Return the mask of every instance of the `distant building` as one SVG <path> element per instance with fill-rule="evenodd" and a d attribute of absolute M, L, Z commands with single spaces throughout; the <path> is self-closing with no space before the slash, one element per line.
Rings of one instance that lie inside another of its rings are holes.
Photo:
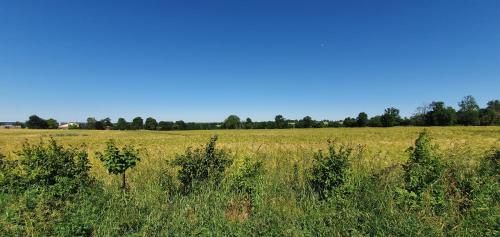
<path fill-rule="evenodd" d="M 78 123 L 70 122 L 68 123 L 61 123 L 58 128 L 59 129 L 68 129 L 79 128 L 79 124 Z"/>
<path fill-rule="evenodd" d="M 1 122 L 0 124 L 0 128 L 5 129 L 19 129 L 23 127 L 17 122 Z"/>
<path fill-rule="evenodd" d="M 20 125 L 13 125 L 9 124 L 7 125 L 0 125 L 0 128 L 5 129 L 19 129 L 23 127 Z"/>

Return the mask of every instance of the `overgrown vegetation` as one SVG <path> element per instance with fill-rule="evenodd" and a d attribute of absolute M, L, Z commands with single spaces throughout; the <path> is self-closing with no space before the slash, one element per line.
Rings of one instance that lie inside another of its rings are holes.
<path fill-rule="evenodd" d="M 2 201 L 0 206 L 3 214 L 0 218 L 0 231 L 6 235 L 20 236 L 25 235 L 58 235 L 61 231 L 70 234 L 85 234 L 91 232 L 91 227 L 84 225 L 87 223 L 68 223 L 66 218 L 67 210 L 78 204 L 79 198 L 95 192 L 101 188 L 89 174 L 90 167 L 87 154 L 83 149 L 65 148 L 57 144 L 55 140 L 51 139 L 47 142 L 41 142 L 37 144 L 31 144 L 25 143 L 20 151 L 16 152 L 17 160 L 5 160 L 2 156 L 0 169 L 1 167 L 0 185 L 2 189 L 0 195 Z"/>
<path fill-rule="evenodd" d="M 256 147 L 244 153 L 235 148 L 243 144 L 237 139 L 231 142 L 238 145 L 228 148 L 223 135 L 221 145 L 215 135 L 205 146 L 187 149 L 174 157 L 158 152 L 162 158 L 145 170 L 143 166 L 156 152 L 148 146 L 139 141 L 134 141 L 135 146 L 141 147 L 141 165 L 137 166 L 128 181 L 134 188 L 124 192 L 98 180 L 112 180 L 106 175 L 90 171 L 90 162 L 85 148 L 73 148 L 59 145 L 53 138 L 37 143 L 25 143 L 20 150 L 0 156 L 0 232 L 6 236 L 163 236 L 175 235 L 266 236 L 270 235 L 301 236 L 408 236 L 498 236 L 500 205 L 499 169 L 500 151 L 497 146 L 487 151 L 472 151 L 453 146 L 447 150 L 437 146 L 432 132 L 422 131 L 416 138 L 414 146 L 408 149 L 402 162 L 387 162 L 389 156 L 365 152 L 337 139 L 328 142 L 328 150 L 315 152 L 305 145 L 302 149 Z M 107 141 L 105 150 L 95 154 L 97 159 L 102 159 L 105 170 L 119 174 L 138 163 L 138 149 L 130 146 L 119 147 L 112 141 Z M 164 159 L 171 160 L 166 165 Z M 98 171 L 103 167 L 93 167 Z"/>

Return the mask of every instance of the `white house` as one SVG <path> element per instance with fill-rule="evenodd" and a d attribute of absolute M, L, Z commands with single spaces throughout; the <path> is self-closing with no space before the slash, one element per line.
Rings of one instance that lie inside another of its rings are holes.
<path fill-rule="evenodd" d="M 70 122 L 68 123 L 61 123 L 61 125 L 59 125 L 58 129 L 62 129 L 77 128 L 79 127 L 79 124 L 78 123 Z"/>

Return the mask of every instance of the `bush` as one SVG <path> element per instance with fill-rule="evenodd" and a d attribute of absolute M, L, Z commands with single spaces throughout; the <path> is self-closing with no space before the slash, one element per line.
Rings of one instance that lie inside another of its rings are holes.
<path fill-rule="evenodd" d="M 435 209 L 443 206 L 445 201 L 446 184 L 439 182 L 444 172 L 445 168 L 435 153 L 436 146 L 431 143 L 432 139 L 424 129 L 419 135 L 415 142 L 415 147 L 411 147 L 408 149 L 409 155 L 409 160 L 403 165 L 404 175 L 403 173 L 404 187 L 397 189 L 397 193 L 398 203 L 402 204 L 406 206 L 415 207 L 423 201 L 429 203 Z"/>
<path fill-rule="evenodd" d="M 106 144 L 106 149 L 102 152 L 96 152 L 96 156 L 103 162 L 109 173 L 114 174 L 122 174 L 122 184 L 121 188 L 124 189 L 126 188 L 126 177 L 125 173 L 127 169 L 132 168 L 140 161 L 139 153 L 137 149 L 130 145 L 126 145 L 121 149 L 116 146 L 114 140 L 109 140 Z"/>
<path fill-rule="evenodd" d="M 499 232 L 499 220 L 498 213 L 500 213 L 500 150 L 496 149 L 486 156 L 482 158 L 479 165 L 477 182 L 473 191 L 472 200 L 472 206 L 468 216 L 472 219 L 480 220 L 481 224 L 477 232 L 486 236 L 498 236 Z M 478 228 L 475 225 L 471 228 Z"/>
<path fill-rule="evenodd" d="M 15 235 L 32 235 L 51 236 L 55 235 L 55 226 L 63 221 L 67 208 L 71 206 L 81 193 L 97 188 L 95 180 L 89 174 L 90 167 L 87 154 L 83 149 L 65 148 L 57 144 L 55 140 L 50 139 L 48 143 L 41 142 L 32 146 L 26 142 L 20 151 L 16 152 L 18 159 L 9 161 L 1 159 L 0 166 L 2 173 L 0 181 L 1 185 L 0 196 L 7 197 L 5 207 L 6 215 L 1 217 L 0 222 L 9 227 L 2 230 L 6 236 Z"/>
<path fill-rule="evenodd" d="M 263 173 L 262 161 L 252 161 L 250 158 L 246 157 L 243 161 L 241 166 L 236 173 L 231 176 L 230 181 L 231 182 L 230 187 L 231 190 L 239 194 L 242 194 L 248 197 L 252 200 L 260 184 L 259 179 Z"/>
<path fill-rule="evenodd" d="M 180 166 L 177 176 L 181 183 L 184 192 L 189 192 L 193 187 L 194 183 L 200 182 L 211 181 L 214 185 L 218 186 L 222 179 L 226 168 L 232 164 L 232 161 L 227 153 L 223 150 L 216 149 L 216 142 L 218 138 L 217 136 L 213 136 L 204 149 L 199 148 L 195 149 L 188 148 L 185 153 L 176 157 L 172 162 L 173 165 Z"/>
<path fill-rule="evenodd" d="M 326 199 L 336 195 L 343 188 L 349 188 L 345 185 L 349 180 L 351 172 L 351 166 L 350 161 L 353 149 L 349 147 L 343 146 L 337 148 L 334 142 L 328 141 L 328 154 L 324 154 L 320 149 L 314 156 L 314 164 L 310 174 L 309 182 L 313 190 L 315 190 L 319 195 L 320 199 Z"/>
<path fill-rule="evenodd" d="M 25 143 L 20 151 L 15 153 L 20 157 L 15 161 L 10 161 L 17 165 L 17 168 L 10 164 L 10 168 L 6 173 L 18 181 L 10 184 L 9 190 L 15 190 L 22 192 L 30 188 L 36 188 L 49 189 L 56 192 L 60 195 L 74 194 L 78 191 L 80 187 L 89 185 L 93 180 L 89 175 L 90 166 L 87 153 L 83 150 L 73 149 L 66 149 L 57 144 L 55 140 L 51 138 L 47 145 L 42 141 L 38 144 L 32 145 Z"/>

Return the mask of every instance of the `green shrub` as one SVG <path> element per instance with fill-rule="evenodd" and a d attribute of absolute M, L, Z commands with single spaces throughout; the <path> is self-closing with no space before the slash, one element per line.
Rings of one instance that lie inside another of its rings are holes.
<path fill-rule="evenodd" d="M 3 187 L 0 194 L 9 197 L 5 204 L 5 215 L 0 218 L 0 223 L 5 224 L 9 228 L 3 229 L 5 235 L 31 235 L 40 236 L 55 235 L 54 226 L 63 221 L 63 217 L 76 198 L 84 191 L 98 188 L 97 183 L 89 174 L 90 167 L 87 154 L 83 149 L 65 148 L 57 144 L 55 140 L 50 139 L 48 143 L 41 142 L 33 145 L 25 143 L 20 151 L 16 152 L 17 160 L 7 161 L 2 158 L 1 164 L 2 174 L 0 181 Z"/>
<path fill-rule="evenodd" d="M 314 154 L 314 164 L 310 173 L 309 182 L 313 190 L 319 194 L 320 199 L 326 199 L 335 195 L 335 191 L 340 191 L 349 180 L 351 172 L 351 167 L 350 160 L 353 149 L 343 145 L 337 148 L 335 142 L 328 141 L 328 153 L 326 154 L 321 150 Z"/>
<path fill-rule="evenodd" d="M 226 168 L 232 164 L 232 161 L 224 150 L 216 149 L 217 136 L 213 136 L 205 147 L 204 149 L 200 148 L 193 149 L 189 148 L 186 150 L 185 154 L 179 155 L 172 161 L 172 165 L 180 166 L 180 170 L 178 171 L 177 178 L 181 181 L 182 188 L 185 193 L 190 191 L 195 183 L 200 182 L 210 181 L 216 186 L 218 186 L 222 180 Z"/>
<path fill-rule="evenodd" d="M 122 174 L 122 184 L 121 188 L 126 190 L 126 177 L 125 173 L 127 169 L 132 168 L 140 161 L 139 153 L 137 149 L 130 145 L 126 145 L 121 149 L 116 146 L 114 140 L 109 140 L 106 144 L 106 149 L 102 152 L 96 152 L 96 156 L 102 161 L 110 174 Z"/>
<path fill-rule="evenodd" d="M 50 190 L 55 194 L 63 196 L 76 193 L 81 187 L 88 186 L 93 180 L 89 175 L 90 166 L 87 153 L 83 149 L 81 150 L 70 148 L 67 149 L 57 144 L 57 143 L 52 137 L 46 145 L 42 140 L 39 144 L 32 145 L 28 143 L 24 143 L 22 149 L 15 153 L 20 157 L 16 162 L 18 166 L 13 168 L 8 172 L 13 172 L 19 182 L 15 184 L 17 186 L 10 189 L 17 189 L 22 192 L 30 188 L 40 188 Z"/>
<path fill-rule="evenodd" d="M 230 177 L 230 189 L 235 192 L 247 196 L 251 199 L 253 199 L 260 184 L 260 179 L 263 173 L 262 161 L 253 161 L 249 158 L 245 157 L 241 166 L 237 171 L 237 172 Z"/>
<path fill-rule="evenodd" d="M 409 160 L 403 166 L 404 172 L 405 189 L 410 192 L 414 193 L 418 196 L 430 185 L 436 181 L 441 175 L 444 168 L 437 156 L 434 153 L 435 146 L 431 145 L 431 138 L 425 130 L 419 134 L 419 136 L 415 142 L 415 147 L 410 147 L 408 150 L 410 154 Z"/>
<path fill-rule="evenodd" d="M 468 217 L 472 220 L 471 226 L 468 231 L 475 230 L 476 234 L 480 234 L 486 236 L 498 236 L 500 233 L 500 219 L 499 215 L 500 211 L 500 174 L 499 170 L 500 154 L 500 149 L 495 149 L 488 155 L 481 159 L 478 170 L 478 177 L 475 183 L 475 188 L 472 193 L 472 200 L 471 209 L 468 213 Z M 482 223 L 478 227 L 473 221 Z"/>
<path fill-rule="evenodd" d="M 422 200 L 434 207 L 443 207 L 445 200 L 446 185 L 439 182 L 445 168 L 444 166 L 435 153 L 436 146 L 431 143 L 432 139 L 424 129 L 419 135 L 415 142 L 415 147 L 411 147 L 408 149 L 409 155 L 409 160 L 403 165 L 404 175 L 403 173 L 404 187 L 396 189 L 398 201 L 401 204 L 412 207 L 416 207 Z"/>

